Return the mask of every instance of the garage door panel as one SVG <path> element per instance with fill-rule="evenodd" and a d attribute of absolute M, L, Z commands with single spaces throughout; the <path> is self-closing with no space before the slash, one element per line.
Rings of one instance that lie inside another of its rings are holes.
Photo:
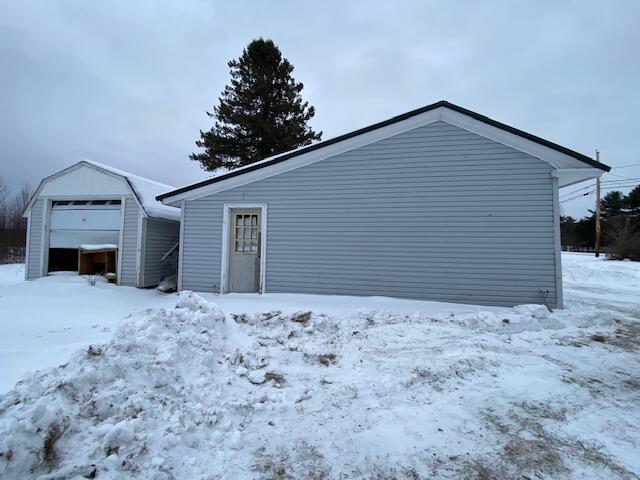
<path fill-rule="evenodd" d="M 51 222 L 50 226 L 51 230 L 119 230 L 121 221 L 121 214 L 120 209 L 57 209 L 53 208 L 51 212 Z"/>
<path fill-rule="evenodd" d="M 52 230 L 50 233 L 50 248 L 77 248 L 83 244 L 113 244 L 118 245 L 119 241 L 119 230 Z"/>

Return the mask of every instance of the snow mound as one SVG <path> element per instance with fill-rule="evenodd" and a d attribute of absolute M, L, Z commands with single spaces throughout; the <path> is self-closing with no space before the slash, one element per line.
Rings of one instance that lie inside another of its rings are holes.
<path fill-rule="evenodd" d="M 516 306 L 510 309 L 496 310 L 483 310 L 460 314 L 446 313 L 435 315 L 432 320 L 450 323 L 466 328 L 472 329 L 479 332 L 516 333 L 530 331 L 552 330 L 565 328 L 566 324 L 560 320 L 561 315 L 550 312 L 544 305 L 527 304 Z"/>
<path fill-rule="evenodd" d="M 159 451 L 174 457 L 171 463 L 176 466 L 189 461 L 188 450 L 212 447 L 202 444 L 187 426 L 211 425 L 217 422 L 216 414 L 203 399 L 211 383 L 216 382 L 215 367 L 217 358 L 222 358 L 226 333 L 224 314 L 216 304 L 206 302 L 192 292 L 181 292 L 175 308 L 152 310 L 123 324 L 109 343 L 88 348 L 75 354 L 68 363 L 44 373 L 35 374 L 16 385 L 16 389 L 0 398 L 0 475 L 4 478 L 24 478 L 48 474 L 41 478 L 66 478 L 95 475 L 98 470 L 101 478 L 121 478 L 125 476 L 136 476 L 142 472 L 153 472 L 152 478 L 170 477 Z"/>
<path fill-rule="evenodd" d="M 0 399 L 0 478 L 200 479 L 347 478 L 635 478 L 640 466 L 637 456 L 640 390 L 637 379 L 638 327 L 636 305 L 614 310 L 599 304 L 550 313 L 544 306 L 527 305 L 510 308 L 466 307 L 462 309 L 394 312 L 367 308 L 333 317 L 312 306 L 292 313 L 271 309 L 262 313 L 237 313 L 226 318 L 219 307 L 190 292 L 182 292 L 173 306 L 134 314 L 116 333 L 110 342 L 80 351 L 64 366 L 28 377 Z"/>

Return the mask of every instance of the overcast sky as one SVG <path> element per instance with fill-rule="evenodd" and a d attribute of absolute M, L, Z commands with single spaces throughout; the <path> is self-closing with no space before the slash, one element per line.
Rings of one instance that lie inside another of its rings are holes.
<path fill-rule="evenodd" d="M 591 156 L 598 147 L 604 161 L 615 169 L 602 180 L 640 177 L 640 167 L 615 168 L 640 162 L 638 153 L 640 96 L 640 1 L 614 2 L 514 2 L 510 1 L 318 2 L 108 1 L 3 1 L 0 11 L 0 175 L 14 186 L 26 181 L 36 185 L 41 178 L 86 157 L 178 187 L 207 176 L 189 157 L 200 129 L 209 129 L 212 121 L 206 116 L 229 79 L 227 61 L 238 56 L 249 41 L 260 36 L 274 40 L 295 67 L 294 77 L 305 84 L 304 97 L 317 108 L 311 125 L 329 138 L 442 99 L 447 100 Z M 593 196 L 562 203 L 564 212 L 581 217 L 593 203 Z M 579 185 L 565 189 L 563 193 L 578 189 Z"/>

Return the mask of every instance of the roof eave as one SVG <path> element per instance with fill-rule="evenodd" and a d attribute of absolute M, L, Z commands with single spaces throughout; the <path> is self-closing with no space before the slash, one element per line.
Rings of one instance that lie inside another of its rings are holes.
<path fill-rule="evenodd" d="M 268 159 L 248 165 L 221 175 L 194 183 L 157 196 L 156 199 L 166 204 L 172 203 L 164 200 L 219 182 L 264 168 L 316 150 L 321 149 L 363 134 L 391 125 L 432 110 L 443 107 L 467 116 L 481 122 L 563 154 L 604 172 L 610 171 L 611 167 L 584 155 L 552 142 L 497 121 L 485 116 L 443 100 L 414 110 L 325 141 L 295 150 L 283 153 Z"/>

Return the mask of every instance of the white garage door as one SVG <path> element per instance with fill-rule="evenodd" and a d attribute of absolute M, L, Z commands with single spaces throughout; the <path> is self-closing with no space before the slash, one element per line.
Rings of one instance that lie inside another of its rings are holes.
<path fill-rule="evenodd" d="M 77 248 L 83 244 L 113 244 L 118 245 L 121 220 L 120 201 L 116 200 L 107 201 L 103 200 L 97 201 L 55 201 L 52 205 L 50 224 L 50 248 Z"/>

